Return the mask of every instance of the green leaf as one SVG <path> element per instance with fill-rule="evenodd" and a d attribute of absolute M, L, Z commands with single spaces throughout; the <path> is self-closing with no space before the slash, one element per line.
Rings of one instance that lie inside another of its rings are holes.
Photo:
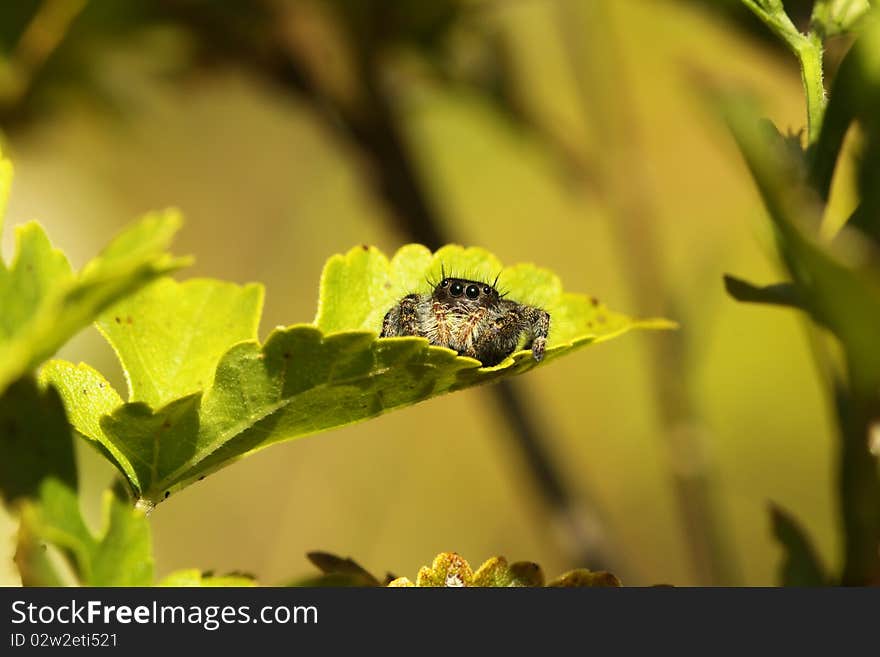
<path fill-rule="evenodd" d="M 828 585 L 828 579 L 809 538 L 801 527 L 792 516 L 776 505 L 771 505 L 770 510 L 774 535 L 781 545 L 784 551 L 783 560 L 779 569 L 779 583 L 784 586 L 821 586 Z"/>
<path fill-rule="evenodd" d="M 69 423 L 83 437 L 87 439 L 132 482 L 136 477 L 134 471 L 127 459 L 114 444 L 98 439 L 103 435 L 100 425 L 101 418 L 109 414 L 125 402 L 106 380 L 95 370 L 84 364 L 73 366 L 65 362 L 56 360 L 48 362 L 40 371 L 39 380 L 44 385 L 52 385 L 59 390 L 64 400 Z"/>
<path fill-rule="evenodd" d="M 100 255 L 87 264 L 79 274 L 73 272 L 63 253 L 53 248 L 41 226 L 34 222 L 17 227 L 15 256 L 10 267 L 0 262 L 0 393 L 13 381 L 39 365 L 71 337 L 87 325 L 112 304 L 151 281 L 186 264 L 186 260 L 173 258 L 164 252 L 181 222 L 177 212 L 169 211 L 146 216 L 111 242 Z M 8 161 L 0 158 L 0 210 L 4 209 L 10 185 L 12 169 Z"/>
<path fill-rule="evenodd" d="M 377 338 L 385 312 L 406 293 L 429 288 L 425 277 L 437 279 L 442 269 L 492 280 L 500 272 L 500 283 L 516 301 L 542 305 L 552 316 L 545 363 L 581 346 L 610 339 L 635 328 L 668 328 L 675 325 L 665 320 L 636 320 L 611 311 L 594 299 L 564 292 L 556 275 L 528 264 L 505 269 L 485 250 L 448 246 L 434 254 L 419 245 L 403 247 L 390 262 L 376 249 L 359 247 L 329 260 L 322 276 L 316 324 L 273 329 L 263 345 L 254 340 L 262 292 L 254 286 L 240 287 L 211 281 L 191 281 L 179 284 L 164 280 L 139 292 L 103 316 L 99 323 L 118 353 L 130 384 L 129 400 L 123 404 L 100 374 L 86 367 L 58 361 L 46 365 L 42 379 L 59 387 L 74 428 L 112 458 L 144 505 L 155 505 L 173 491 L 253 451 L 279 442 L 359 421 L 442 394 L 528 371 L 538 365 L 529 350 L 520 350 L 494 367 L 482 367 L 480 362 L 415 337 Z"/>
<path fill-rule="evenodd" d="M 26 505 L 23 509 L 16 558 L 25 585 L 47 585 L 33 576 L 39 574 L 27 566 L 39 562 L 35 555 L 44 550 L 47 543 L 55 545 L 68 555 L 77 574 L 80 584 L 88 586 L 146 586 L 152 584 L 153 570 L 152 546 L 150 528 L 143 511 L 135 509 L 109 491 L 105 492 L 104 506 L 105 528 L 101 536 L 92 536 L 82 518 L 76 493 L 69 487 L 50 478 L 42 483 L 39 499 Z"/>
<path fill-rule="evenodd" d="M 11 384 L 0 397 L 0 498 L 11 505 L 24 499 L 36 497 L 43 481 L 51 477 L 74 490 L 77 485 L 77 472 L 72 441 L 62 402 L 56 390 L 52 388 L 41 390 L 31 377 L 25 377 Z"/>
<path fill-rule="evenodd" d="M 11 161 L 0 155 L 0 235 L 2 235 L 3 225 L 10 192 L 13 175 L 13 169 Z M 0 258 L 0 268 L 3 268 L 2 258 Z"/>
<path fill-rule="evenodd" d="M 53 387 L 40 388 L 31 377 L 25 377 L 9 386 L 0 398 L 0 448 L 4 457 L 0 460 L 0 491 L 7 502 L 14 502 L 21 515 L 16 560 L 24 585 L 59 585 L 63 582 L 45 553 L 46 544 L 55 545 L 67 556 L 83 585 L 141 585 L 150 583 L 152 576 L 152 561 L 149 528 L 143 514 L 108 492 L 105 501 L 105 532 L 99 537 L 92 536 L 82 519 L 77 496 L 77 475 L 71 432 L 60 397 Z"/>
<path fill-rule="evenodd" d="M 96 323 L 119 356 L 129 387 L 128 396 L 130 402 L 143 402 L 154 408 L 205 389 L 210 382 L 220 357 L 234 344 L 241 341 L 257 339 L 257 331 L 263 298 L 262 287 L 254 284 L 242 287 L 220 281 L 194 279 L 181 284 L 169 278 L 162 278 L 137 295 L 128 298 L 115 305 L 110 313 L 101 317 Z"/>
<path fill-rule="evenodd" d="M 0 496 L 14 511 L 19 513 L 38 500 L 44 487 L 49 484 L 75 490 L 77 483 L 76 465 L 71 433 L 60 397 L 54 388 L 41 389 L 30 375 L 12 383 L 0 397 Z M 22 526 L 19 533 L 18 566 L 23 583 L 51 586 L 64 584 L 51 560 L 26 527 Z M 35 545 L 37 549 L 25 549 L 28 544 Z"/>
<path fill-rule="evenodd" d="M 527 263 L 504 268 L 496 257 L 484 249 L 448 245 L 433 254 L 424 246 L 412 244 L 401 248 L 390 261 L 378 249 L 357 247 L 342 255 L 333 256 L 327 263 L 322 276 L 318 310 L 314 324 L 326 334 L 351 331 L 380 332 L 383 316 L 401 297 L 413 292 L 428 292 L 443 272 L 491 282 L 498 275 L 498 284 L 513 300 L 541 307 L 551 314 L 551 328 L 546 355 L 561 353 L 573 347 L 609 339 L 635 328 L 670 328 L 676 325 L 666 320 L 636 320 L 609 310 L 597 301 L 583 295 L 564 293 L 559 278 L 548 270 Z M 512 368 L 528 351 L 520 351 L 490 370 Z M 411 340 L 411 338 L 389 338 L 388 340 Z M 439 347 L 430 347 L 434 350 L 450 351 Z"/>

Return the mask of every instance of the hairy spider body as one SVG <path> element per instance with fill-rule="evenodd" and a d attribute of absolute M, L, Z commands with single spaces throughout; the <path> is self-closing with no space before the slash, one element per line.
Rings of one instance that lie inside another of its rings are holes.
<path fill-rule="evenodd" d="M 487 283 L 465 279 L 444 277 L 429 294 L 409 294 L 388 311 L 384 318 L 380 337 L 409 336 L 426 337 L 431 344 L 450 348 L 461 354 L 481 361 L 485 367 L 497 364 L 513 352 L 524 338 L 523 348 L 531 348 L 535 361 L 541 361 L 544 355 L 550 324 L 550 314 L 540 309 L 503 298 L 494 286 Z"/>

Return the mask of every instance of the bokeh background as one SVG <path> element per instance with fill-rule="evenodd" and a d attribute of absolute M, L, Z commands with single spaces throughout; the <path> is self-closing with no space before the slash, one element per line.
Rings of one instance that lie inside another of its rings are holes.
<path fill-rule="evenodd" d="M 557 271 L 567 289 L 596 296 L 615 309 L 637 315 L 663 314 L 682 324 L 676 333 L 636 333 L 576 353 L 516 380 L 510 390 L 532 431 L 544 478 L 511 417 L 510 399 L 487 387 L 445 396 L 365 423 L 272 447 L 227 468 L 166 501 L 152 514 L 158 575 L 183 567 L 249 572 L 270 585 L 315 572 L 304 553 L 319 549 L 352 556 L 371 571 L 412 576 L 439 551 L 457 551 L 475 564 L 495 554 L 540 562 L 551 575 L 584 564 L 611 567 L 628 584 L 773 584 L 780 554 L 771 537 L 767 504 L 776 501 L 803 521 L 827 564 L 839 555 L 832 494 L 832 426 L 801 321 L 792 312 L 738 304 L 724 294 L 721 274 L 732 271 L 765 283 L 777 280 L 760 202 L 734 145 L 699 95 L 705 80 L 749 89 L 781 129 L 796 132 L 806 123 L 797 65 L 736 2 L 682 0 L 308 0 L 244 2 L 32 0 L 0 7 L 0 129 L 16 173 L 2 244 L 7 259 L 12 251 L 12 225 L 36 218 L 79 267 L 128 221 L 151 209 L 178 206 L 187 218 L 174 252 L 196 255 L 196 265 L 180 274 L 266 284 L 261 337 L 274 327 L 313 319 L 321 267 L 328 256 L 366 242 L 389 252 L 412 240 L 486 246 L 506 263 L 530 261 Z M 64 347 L 60 357 L 91 363 L 124 390 L 119 366 L 97 332 L 90 328 Z M 89 515 L 98 524 L 97 498 L 114 473 L 86 447 L 79 451 Z M 831 206 L 846 215 L 850 184 L 844 173 Z"/>

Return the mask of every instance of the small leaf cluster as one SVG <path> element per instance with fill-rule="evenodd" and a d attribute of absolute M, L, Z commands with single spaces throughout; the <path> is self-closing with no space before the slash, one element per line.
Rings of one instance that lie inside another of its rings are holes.
<path fill-rule="evenodd" d="M 470 565 L 468 561 L 455 552 L 444 552 L 437 555 L 430 566 L 424 566 L 419 570 L 415 583 L 406 577 L 395 577 L 389 573 L 382 582 L 350 558 L 343 558 L 329 553 L 315 552 L 307 556 L 322 573 L 320 577 L 309 579 L 299 583 L 312 586 L 366 586 L 450 588 L 473 587 L 620 587 L 622 582 L 614 575 L 604 571 L 592 571 L 585 569 L 575 569 L 546 582 L 542 568 L 534 562 L 520 562 L 510 563 L 502 556 L 491 557 L 475 570 Z"/>

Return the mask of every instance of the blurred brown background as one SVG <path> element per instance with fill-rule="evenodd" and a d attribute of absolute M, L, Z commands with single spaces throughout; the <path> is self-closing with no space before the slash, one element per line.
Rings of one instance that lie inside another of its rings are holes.
<path fill-rule="evenodd" d="M 797 64 L 760 37 L 760 28 L 697 1 L 488 0 L 456 3 L 438 51 L 429 38 L 395 40 L 379 54 L 378 81 L 442 233 L 462 243 L 485 246 L 507 263 L 530 261 L 556 270 L 569 290 L 595 295 L 620 312 L 667 315 L 683 324 L 677 335 L 637 333 L 577 353 L 519 379 L 515 384 L 578 518 L 602 517 L 597 530 L 611 549 L 610 564 L 628 584 L 773 584 L 779 555 L 769 531 L 767 501 L 777 501 L 805 522 L 827 563 L 838 554 L 831 503 L 831 426 L 801 326 L 793 313 L 734 303 L 723 291 L 722 273 L 740 272 L 757 281 L 775 281 L 760 203 L 731 141 L 700 100 L 695 81 L 704 75 L 752 88 L 778 126 L 796 131 L 805 123 Z M 159 18 L 135 16 L 119 28 L 83 2 L 62 37 L 83 42 L 66 63 L 85 67 L 63 84 L 64 41 L 33 70 L 55 71 L 38 93 L 7 94 L 3 120 L 4 149 L 17 168 L 2 247 L 11 253 L 13 225 L 36 217 L 79 267 L 124 224 L 147 210 L 177 205 L 187 220 L 174 252 L 195 254 L 196 265 L 180 274 L 266 284 L 262 337 L 274 326 L 313 319 L 321 267 L 328 256 L 365 242 L 391 252 L 411 238 L 377 183 L 376 165 L 339 126 L 344 117 L 256 72 L 226 40 L 206 46 L 186 31 L 211 12 L 198 3 L 157 2 Z M 446 396 L 368 422 L 270 448 L 221 471 L 160 505 L 152 516 L 159 576 L 181 567 L 253 572 L 263 583 L 278 583 L 313 572 L 303 553 L 317 548 L 352 556 L 370 570 L 412 576 L 439 551 L 458 551 L 475 565 L 492 555 L 539 561 L 551 575 L 580 564 L 568 530 L 544 498 L 488 388 Z M 358 75 L 342 17 L 361 11 L 378 26 L 401 9 L 392 2 L 252 3 L 286 18 L 274 25 L 336 102 L 359 108 Z M 59 356 L 92 364 L 123 389 L 119 366 L 92 328 L 66 346 Z M 95 498 L 113 474 L 88 447 L 80 450 L 88 496 Z M 47 3 L 34 2 L 29 13 L 4 24 L 8 64 L 22 30 Z M 244 38 L 269 48 L 264 23 L 233 14 L 221 19 L 251 29 Z M 404 3 L 421 17 L 445 3 Z M 368 32 L 385 38 L 413 26 L 405 23 Z M 79 21 L 92 21 L 85 36 L 75 33 Z M 844 179 L 836 203 L 847 205 Z"/>

